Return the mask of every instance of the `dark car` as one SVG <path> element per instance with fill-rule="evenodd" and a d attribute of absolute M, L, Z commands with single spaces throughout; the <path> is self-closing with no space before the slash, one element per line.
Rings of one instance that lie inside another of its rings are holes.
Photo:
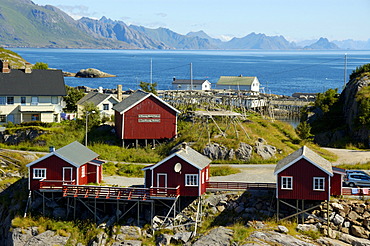
<path fill-rule="evenodd" d="M 358 187 L 365 186 L 370 186 L 370 176 L 366 174 L 354 172 L 353 173 L 349 173 L 346 177 L 344 181 L 344 184 L 351 187 L 355 187 L 360 186 Z"/>

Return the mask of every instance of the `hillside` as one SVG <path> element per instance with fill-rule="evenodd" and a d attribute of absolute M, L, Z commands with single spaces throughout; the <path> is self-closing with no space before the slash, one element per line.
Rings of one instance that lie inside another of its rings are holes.
<path fill-rule="evenodd" d="M 131 46 L 123 42 L 114 42 L 111 40 L 100 37 L 92 32 L 84 25 L 74 19 L 59 9 L 50 5 L 44 6 L 35 5 L 31 0 L 1 0 L 0 5 L 0 45 L 6 47 L 38 47 L 61 48 L 131 48 Z"/>
<path fill-rule="evenodd" d="M 315 136 L 315 141 L 319 144 L 324 146 L 339 147 L 350 147 L 369 148 L 370 120 L 370 63 L 357 68 L 350 76 L 350 80 L 340 95 L 336 90 L 330 89 L 324 93 L 319 94 L 314 106 L 308 109 L 308 121 L 312 127 L 312 132 Z"/>
<path fill-rule="evenodd" d="M 241 38 L 234 38 L 227 42 L 211 37 L 202 31 L 195 32 L 191 32 L 185 35 L 177 33 L 169 29 L 160 27 L 155 29 L 132 25 L 128 26 L 122 21 L 116 21 L 103 17 L 99 20 L 84 17 L 79 20 L 75 20 L 67 14 L 56 7 L 50 5 L 42 6 L 35 4 L 30 0 L 2 0 L 0 3 L 0 46 L 5 47 L 33 47 L 56 48 L 83 48 L 106 49 L 190 49 L 194 50 L 221 49 L 245 49 L 268 50 L 280 50 L 303 49 L 293 42 L 289 42 L 282 36 L 268 36 L 264 34 L 251 33 Z M 326 46 L 321 45 L 319 39 L 319 44 L 305 43 L 311 45 L 308 49 L 325 49 Z M 368 46 L 358 43 L 352 42 L 351 47 L 358 45 L 362 48 Z M 329 49 L 335 48 L 335 44 L 330 43 Z M 348 47 L 348 42 L 342 44 Z"/>
<path fill-rule="evenodd" d="M 17 69 L 24 68 L 24 66 L 26 62 L 21 56 L 14 52 L 0 47 L 0 59 L 3 60 L 8 60 L 9 62 L 10 67 L 13 68 Z"/>

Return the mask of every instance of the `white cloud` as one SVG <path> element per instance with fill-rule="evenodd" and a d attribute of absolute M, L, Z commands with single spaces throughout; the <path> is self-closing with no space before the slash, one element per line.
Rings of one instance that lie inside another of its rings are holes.
<path fill-rule="evenodd" d="M 81 18 L 82 17 L 89 17 L 93 19 L 98 19 L 98 13 L 96 12 L 91 12 L 89 11 L 89 7 L 84 5 L 73 5 L 75 6 L 67 5 L 58 5 L 56 6 L 65 12 L 73 18 L 76 19 L 76 20 Z"/>

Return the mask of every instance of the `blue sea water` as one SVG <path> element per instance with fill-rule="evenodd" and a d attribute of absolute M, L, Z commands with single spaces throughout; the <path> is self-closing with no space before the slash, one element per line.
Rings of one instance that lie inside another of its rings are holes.
<path fill-rule="evenodd" d="M 173 77 L 180 79 L 190 79 L 190 63 L 192 63 L 193 79 L 208 79 L 214 87 L 220 76 L 257 76 L 266 93 L 285 95 L 290 95 L 296 92 L 322 92 L 330 88 L 337 88 L 341 91 L 345 82 L 344 76 L 346 70 L 346 83 L 350 74 L 356 67 L 370 62 L 370 51 L 279 51 L 194 51 L 154 50 L 102 50 L 80 49 L 40 49 L 14 48 L 13 50 L 31 63 L 41 62 L 48 63 L 49 67 L 69 72 L 76 72 L 81 69 L 94 68 L 118 76 L 111 78 L 79 78 L 69 77 L 65 78 L 66 84 L 70 86 L 84 85 L 94 88 L 116 88 L 117 84 L 122 84 L 124 89 L 137 89 L 140 81 L 158 82 L 158 89 L 171 89 L 171 84 Z M 347 65 L 345 69 L 345 53 L 347 57 Z"/>

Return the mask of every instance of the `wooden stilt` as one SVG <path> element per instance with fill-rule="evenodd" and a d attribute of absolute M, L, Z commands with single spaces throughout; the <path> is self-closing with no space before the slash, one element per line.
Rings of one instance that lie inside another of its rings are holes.
<path fill-rule="evenodd" d="M 75 221 L 76 218 L 76 198 L 74 198 L 74 210 L 73 217 Z"/>
<path fill-rule="evenodd" d="M 118 224 L 119 220 L 119 200 L 117 199 L 116 214 L 116 221 Z"/>
<path fill-rule="evenodd" d="M 299 212 L 299 202 L 297 198 L 296 203 L 296 222 L 298 225 L 299 222 L 299 218 L 298 220 L 299 216 L 298 214 Z"/>
<path fill-rule="evenodd" d="M 302 201 L 302 211 L 305 209 L 304 202 L 303 198 Z M 304 224 L 304 214 L 300 215 L 302 216 L 301 219 L 302 217 L 301 223 Z"/>
<path fill-rule="evenodd" d="M 94 202 L 94 220 L 95 224 L 97 221 L 97 212 L 96 214 L 97 210 L 96 212 L 97 208 L 97 205 L 96 200 L 97 200 L 95 197 Z"/>
<path fill-rule="evenodd" d="M 327 200 L 327 224 L 328 228 L 327 231 L 329 237 L 330 220 L 329 215 L 330 214 L 329 209 L 329 200 Z"/>
<path fill-rule="evenodd" d="M 45 196 L 46 195 L 42 194 L 43 200 L 43 215 L 45 215 Z"/>
<path fill-rule="evenodd" d="M 135 148 L 138 148 L 138 139 L 136 139 L 135 142 Z"/>
<path fill-rule="evenodd" d="M 140 203 L 138 200 L 137 205 L 137 226 L 141 225 L 140 224 Z"/>
<path fill-rule="evenodd" d="M 276 214 L 277 218 L 277 222 L 279 222 L 279 205 L 280 201 L 277 197 L 277 216 Z"/>

